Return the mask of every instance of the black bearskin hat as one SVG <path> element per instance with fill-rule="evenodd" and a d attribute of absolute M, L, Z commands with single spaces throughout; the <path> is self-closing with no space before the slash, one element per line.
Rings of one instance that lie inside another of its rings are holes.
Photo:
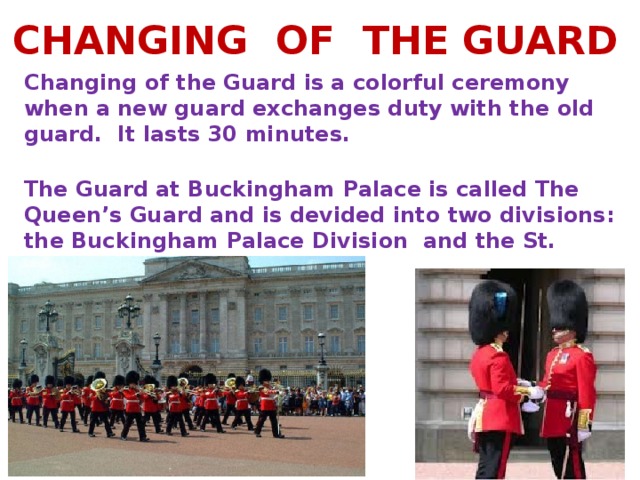
<path fill-rule="evenodd" d="M 209 373 L 205 375 L 204 379 L 205 385 L 210 385 L 217 384 L 217 379 L 216 375 L 212 373 Z"/>
<path fill-rule="evenodd" d="M 232 378 L 236 378 L 236 377 L 235 373 L 228 373 L 227 378 L 227 379 Z"/>
<path fill-rule="evenodd" d="M 51 375 L 49 375 L 45 377 L 45 385 L 55 385 L 55 380 L 53 376 Z"/>
<path fill-rule="evenodd" d="M 128 385 L 132 384 L 136 384 L 140 381 L 140 376 L 138 372 L 134 371 L 130 371 L 126 374 L 125 383 Z"/>
<path fill-rule="evenodd" d="M 64 379 L 64 385 L 74 385 L 76 380 L 75 379 L 73 376 L 65 376 Z"/>
<path fill-rule="evenodd" d="M 30 378 L 30 384 L 37 384 L 39 381 L 39 376 L 35 374 L 32 374 Z"/>
<path fill-rule="evenodd" d="M 550 328 L 560 330 L 564 329 L 576 331 L 576 340 L 580 343 L 585 341 L 587 335 L 588 323 L 588 304 L 584 290 L 577 284 L 570 280 L 559 280 L 550 285 L 547 291 L 547 301 L 550 318 Z"/>
<path fill-rule="evenodd" d="M 245 386 L 246 385 L 244 377 L 240 376 L 236 377 L 235 376 L 235 380 L 236 386 L 237 388 L 241 386 Z"/>
<path fill-rule="evenodd" d="M 86 380 L 85 385 L 86 386 L 88 387 L 91 386 L 92 383 L 94 379 L 95 378 L 91 375 L 89 375 Z"/>
<path fill-rule="evenodd" d="M 168 388 L 177 387 L 178 385 L 178 379 L 176 376 L 172 375 L 171 375 L 167 377 L 166 387 L 167 386 Z"/>
<path fill-rule="evenodd" d="M 106 379 L 106 376 L 104 372 L 102 371 L 97 371 L 94 375 L 94 380 L 99 379 Z"/>
<path fill-rule="evenodd" d="M 59 387 L 64 387 L 64 382 L 63 378 L 59 378 L 56 383 L 56 386 Z"/>
<path fill-rule="evenodd" d="M 504 283 L 493 280 L 489 280 L 479 283 L 473 290 L 469 304 L 469 329 L 473 342 L 478 346 L 491 344 L 499 333 L 510 330 L 515 320 L 517 313 L 517 299 L 516 294 L 512 287 Z"/>
<path fill-rule="evenodd" d="M 144 385 L 151 384 L 155 384 L 156 380 L 152 375 L 148 375 L 148 374 L 143 377 L 143 383 Z"/>
<path fill-rule="evenodd" d="M 21 388 L 23 383 L 22 382 L 20 379 L 14 379 L 12 386 L 15 389 L 19 389 Z"/>
<path fill-rule="evenodd" d="M 258 378 L 258 382 L 261 383 L 267 382 L 271 381 L 272 377 L 270 370 L 266 369 L 261 369 L 259 372 Z"/>
<path fill-rule="evenodd" d="M 124 386 L 125 384 L 125 377 L 121 375 L 117 375 L 114 377 L 113 386 Z"/>

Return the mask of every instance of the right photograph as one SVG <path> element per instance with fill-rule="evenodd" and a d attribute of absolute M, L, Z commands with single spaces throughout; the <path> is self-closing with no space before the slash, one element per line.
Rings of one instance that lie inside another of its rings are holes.
<path fill-rule="evenodd" d="M 624 478 L 625 422 L 625 269 L 502 269 L 415 269 L 416 366 L 415 445 L 416 478 Z"/>

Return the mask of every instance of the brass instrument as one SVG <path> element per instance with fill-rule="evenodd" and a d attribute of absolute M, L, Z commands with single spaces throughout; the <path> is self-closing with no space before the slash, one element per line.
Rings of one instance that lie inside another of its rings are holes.
<path fill-rule="evenodd" d="M 45 388 L 41 385 L 37 385 L 33 391 L 29 392 L 29 395 L 32 396 L 39 396 L 43 390 Z"/>
<path fill-rule="evenodd" d="M 52 390 L 52 395 L 59 401 L 61 398 L 63 391 L 63 389 L 56 387 L 55 386 Z"/>
<path fill-rule="evenodd" d="M 190 395 L 191 395 L 197 392 L 195 390 L 191 390 L 187 387 L 189 387 L 189 381 L 186 377 L 182 377 L 178 379 L 178 388 L 182 393 Z"/>
<path fill-rule="evenodd" d="M 156 388 L 155 384 L 145 384 L 142 388 L 142 390 L 152 398 L 157 400 L 157 395 Z"/>
<path fill-rule="evenodd" d="M 107 397 L 107 393 L 108 393 L 107 389 L 108 383 L 106 379 L 97 379 L 92 382 L 90 386 L 91 390 L 95 392 L 98 399 L 104 401 Z"/>
<path fill-rule="evenodd" d="M 236 382 L 235 378 L 231 377 L 232 378 L 228 378 L 225 382 L 225 388 L 231 390 L 235 390 L 236 388 Z"/>

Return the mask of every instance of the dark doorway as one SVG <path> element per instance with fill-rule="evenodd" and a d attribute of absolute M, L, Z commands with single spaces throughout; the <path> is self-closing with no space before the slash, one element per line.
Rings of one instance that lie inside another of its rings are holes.
<path fill-rule="evenodd" d="M 548 323 L 548 317 L 545 298 L 547 286 L 558 278 L 558 270 L 534 269 L 491 269 L 484 278 L 502 281 L 512 286 L 518 295 L 519 307 L 518 320 L 510 332 L 509 339 L 505 346 L 518 377 L 529 380 L 537 381 L 541 380 L 544 374 L 544 366 L 546 355 L 552 347 L 551 332 Z M 545 442 L 538 436 L 542 419 L 542 410 L 537 413 L 531 414 L 523 413 L 522 417 L 525 430 L 525 436 L 516 438 L 515 445 L 534 447 L 543 446 Z"/>

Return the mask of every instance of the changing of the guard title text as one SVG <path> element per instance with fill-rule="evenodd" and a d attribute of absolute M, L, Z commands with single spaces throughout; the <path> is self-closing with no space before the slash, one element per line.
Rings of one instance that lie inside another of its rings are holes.
<path fill-rule="evenodd" d="M 23 233 L 24 246 L 29 249 L 50 249 L 151 250 L 157 253 L 192 249 L 207 250 L 297 249 L 310 248 L 322 250 L 361 249 L 405 249 L 419 247 L 426 249 L 552 249 L 555 243 L 545 229 L 553 224 L 555 235 L 565 225 L 586 235 L 613 221 L 613 210 L 580 208 L 578 186 L 547 179 L 521 180 L 509 185 L 490 179 L 476 184 L 446 184 L 431 180 L 422 184 L 388 184 L 378 180 L 368 183 L 347 179 L 331 184 L 302 184 L 289 181 L 273 184 L 260 184 L 250 180 L 219 184 L 211 184 L 196 180 L 152 184 L 146 180 L 133 184 L 99 184 L 86 179 L 67 184 L 55 184 L 39 179 L 24 180 L 26 196 L 40 201 L 25 208 L 24 218 L 29 230 Z M 187 209 L 158 209 L 144 204 L 152 198 L 185 198 L 193 204 Z M 81 199 L 84 207 L 73 210 L 55 208 L 55 200 L 66 197 Z M 475 209 L 478 198 L 495 199 L 491 208 Z M 134 200 L 133 206 L 113 208 L 115 199 Z M 97 224 L 108 225 L 108 233 L 91 231 Z M 163 232 L 150 234 L 144 229 L 158 226 Z M 61 233 L 63 224 L 71 226 L 72 231 Z M 397 235 L 398 223 L 403 225 L 404 235 Z M 219 209 L 206 208 L 212 200 Z"/>
<path fill-rule="evenodd" d="M 57 77 L 42 73 L 29 73 L 23 79 L 27 100 L 25 107 L 29 125 L 23 135 L 27 147 L 55 143 L 97 143 L 105 138 L 109 141 L 156 144 L 160 142 L 200 142 L 221 143 L 346 142 L 350 140 L 342 124 L 358 122 L 365 118 L 382 118 L 389 120 L 435 121 L 443 117 L 455 118 L 508 116 L 516 118 L 576 118 L 593 116 L 594 102 L 592 98 L 575 98 L 569 93 L 572 82 L 569 77 L 481 77 L 418 73 L 406 77 L 383 72 L 375 76 L 331 77 L 293 73 L 279 77 L 246 77 L 232 72 L 217 77 L 198 77 L 191 73 L 167 74 L 147 78 L 115 77 L 102 73 L 93 77 Z M 55 128 L 57 118 L 71 117 L 80 124 L 70 128 Z M 135 101 L 140 91 L 157 96 L 157 101 Z M 458 101 L 445 103 L 439 97 L 448 92 L 460 97 Z M 376 103 L 362 102 L 354 103 L 352 99 L 375 94 Z M 119 100 L 106 103 L 103 98 L 112 91 L 121 96 Z M 545 101 L 526 99 L 531 94 L 546 95 Z M 166 92 L 172 92 L 171 98 L 179 98 L 178 102 L 166 103 Z M 183 102 L 181 98 L 193 100 L 193 92 L 204 101 Z M 125 123 L 99 122 L 114 117 Z M 322 90 L 323 102 L 313 95 Z M 239 120 L 244 119 L 253 124 L 248 127 Z M 165 122 L 176 122 L 169 129 Z"/>

